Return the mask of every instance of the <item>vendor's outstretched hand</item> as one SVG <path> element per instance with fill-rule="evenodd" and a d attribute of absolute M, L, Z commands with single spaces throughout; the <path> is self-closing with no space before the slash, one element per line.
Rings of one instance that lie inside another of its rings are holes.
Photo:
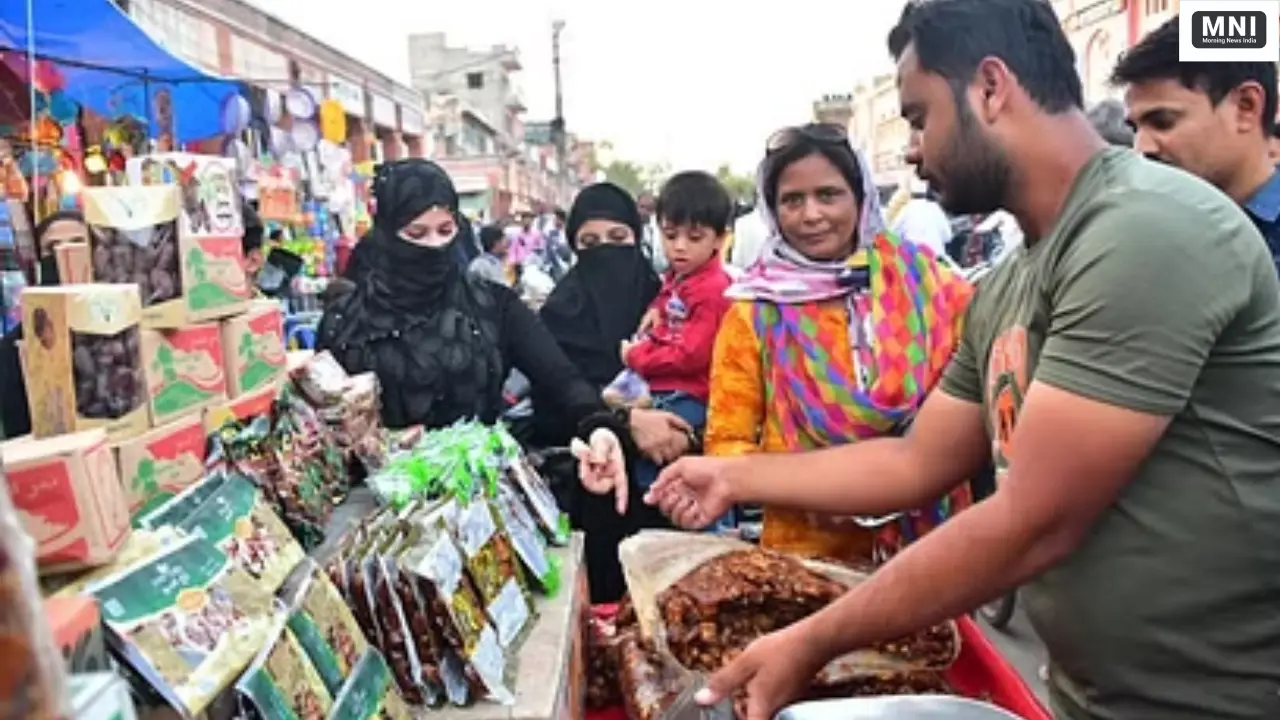
<path fill-rule="evenodd" d="M 599 428 L 592 432 L 588 444 L 576 438 L 571 442 L 570 451 L 579 460 L 579 475 L 582 485 L 590 492 L 602 495 L 614 492 L 616 501 L 616 508 L 619 515 L 625 514 L 628 502 L 628 481 L 623 453 L 618 438 L 609 429 Z"/>
<path fill-rule="evenodd" d="M 752 643 L 728 665 L 708 678 L 706 687 L 694 697 L 700 705 L 713 705 L 740 689 L 745 689 L 747 698 L 746 720 L 771 720 L 779 710 L 799 698 L 825 664 L 804 636 L 801 625 L 797 624 L 765 636 Z"/>
<path fill-rule="evenodd" d="M 645 496 L 645 502 L 658 508 L 678 527 L 695 530 L 707 527 L 729 510 L 734 502 L 726 470 L 729 464 L 735 462 L 735 458 L 685 457 L 665 468 Z"/>

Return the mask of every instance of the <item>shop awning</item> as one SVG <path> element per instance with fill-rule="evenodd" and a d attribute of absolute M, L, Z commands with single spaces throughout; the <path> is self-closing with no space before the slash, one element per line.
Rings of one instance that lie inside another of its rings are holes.
<path fill-rule="evenodd" d="M 239 91 L 237 83 L 211 75 L 170 54 L 109 0 L 6 0 L 0 3 L 0 49 L 25 53 L 31 40 L 37 57 L 56 62 L 65 81 L 63 91 L 79 104 L 108 117 L 130 115 L 151 120 L 153 134 L 160 131 L 154 109 L 166 95 L 171 103 L 175 140 L 185 142 L 211 137 L 221 132 L 221 109 L 226 97 Z"/>

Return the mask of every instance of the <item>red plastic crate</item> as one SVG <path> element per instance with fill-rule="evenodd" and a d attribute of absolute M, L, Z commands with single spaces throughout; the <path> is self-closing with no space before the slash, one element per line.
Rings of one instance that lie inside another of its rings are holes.
<path fill-rule="evenodd" d="M 963 695 L 986 700 L 1027 720 L 1052 720 L 1052 716 L 1017 672 L 1003 657 L 971 618 L 965 616 L 957 619 L 961 640 L 961 653 L 946 674 L 947 681 Z"/>
<path fill-rule="evenodd" d="M 1005 660 L 972 619 L 966 616 L 958 619 L 957 623 L 961 637 L 961 653 L 946 675 L 946 680 L 964 696 L 984 699 L 1027 720 L 1052 720 L 1052 716 L 1012 666 Z M 586 720 L 627 720 L 624 708 L 617 707 L 588 712 Z M 616 605 L 600 605 L 591 608 L 597 617 L 610 617 L 616 613 Z"/>

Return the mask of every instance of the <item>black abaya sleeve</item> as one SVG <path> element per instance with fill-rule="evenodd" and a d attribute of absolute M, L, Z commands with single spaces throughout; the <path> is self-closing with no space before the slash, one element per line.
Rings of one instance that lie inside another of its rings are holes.
<path fill-rule="evenodd" d="M 524 304 L 515 293 L 507 288 L 494 286 L 497 301 L 504 304 L 502 335 L 503 354 L 508 363 L 527 377 L 537 396 L 555 404 L 554 412 L 567 426 L 561 429 L 568 438 L 577 435 L 584 422 L 606 411 L 605 405 L 593 387 L 582 378 L 575 365 L 569 360 L 552 335 L 535 313 Z"/>
<path fill-rule="evenodd" d="M 31 425 L 26 392 L 17 343 L 23 338 L 22 326 L 18 325 L 0 340 L 0 439 L 9 439 L 30 433 Z"/>

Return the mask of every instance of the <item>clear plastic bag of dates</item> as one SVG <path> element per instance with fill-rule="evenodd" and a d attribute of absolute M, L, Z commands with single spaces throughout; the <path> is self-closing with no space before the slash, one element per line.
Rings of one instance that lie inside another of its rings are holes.
<path fill-rule="evenodd" d="M 849 568 L 765 550 L 732 538 L 662 531 L 645 531 L 621 543 L 619 555 L 643 638 L 657 649 L 671 654 L 685 668 L 699 672 L 714 672 L 758 637 L 787 626 L 824 608 L 867 577 Z M 959 653 L 960 637 L 953 621 L 930 627 L 910 636 L 881 643 L 835 659 L 815 678 L 814 687 L 837 687 L 863 676 L 887 672 L 937 671 L 947 668 Z"/>
<path fill-rule="evenodd" d="M 343 396 L 351 386 L 351 378 L 334 357 L 327 350 L 317 353 L 290 373 L 293 382 L 310 403 L 319 408 L 328 408 L 340 403 Z"/>
<path fill-rule="evenodd" d="M 76 332 L 71 333 L 78 414 L 86 418 L 99 419 L 116 419 L 126 416 L 146 403 L 146 384 L 144 380 L 138 327 L 134 326 L 114 335 L 100 335 Z"/>
<path fill-rule="evenodd" d="M 4 644 L 0 657 L 0 676 L 6 679 L 0 694 L 0 720 L 66 717 L 63 669 L 62 655 L 47 624 L 36 573 L 34 544 L 24 531 L 7 491 L 7 480 L 0 464 L 0 643 Z"/>
<path fill-rule="evenodd" d="M 138 284 L 143 307 L 176 299 L 183 294 L 178 228 L 177 222 L 180 204 L 177 188 L 163 187 L 93 188 L 85 192 L 85 216 L 89 225 L 93 276 L 96 282 Z M 140 207 L 147 216 L 139 218 L 118 211 L 117 207 Z M 126 202 L 110 202 L 112 196 L 127 197 Z"/>

